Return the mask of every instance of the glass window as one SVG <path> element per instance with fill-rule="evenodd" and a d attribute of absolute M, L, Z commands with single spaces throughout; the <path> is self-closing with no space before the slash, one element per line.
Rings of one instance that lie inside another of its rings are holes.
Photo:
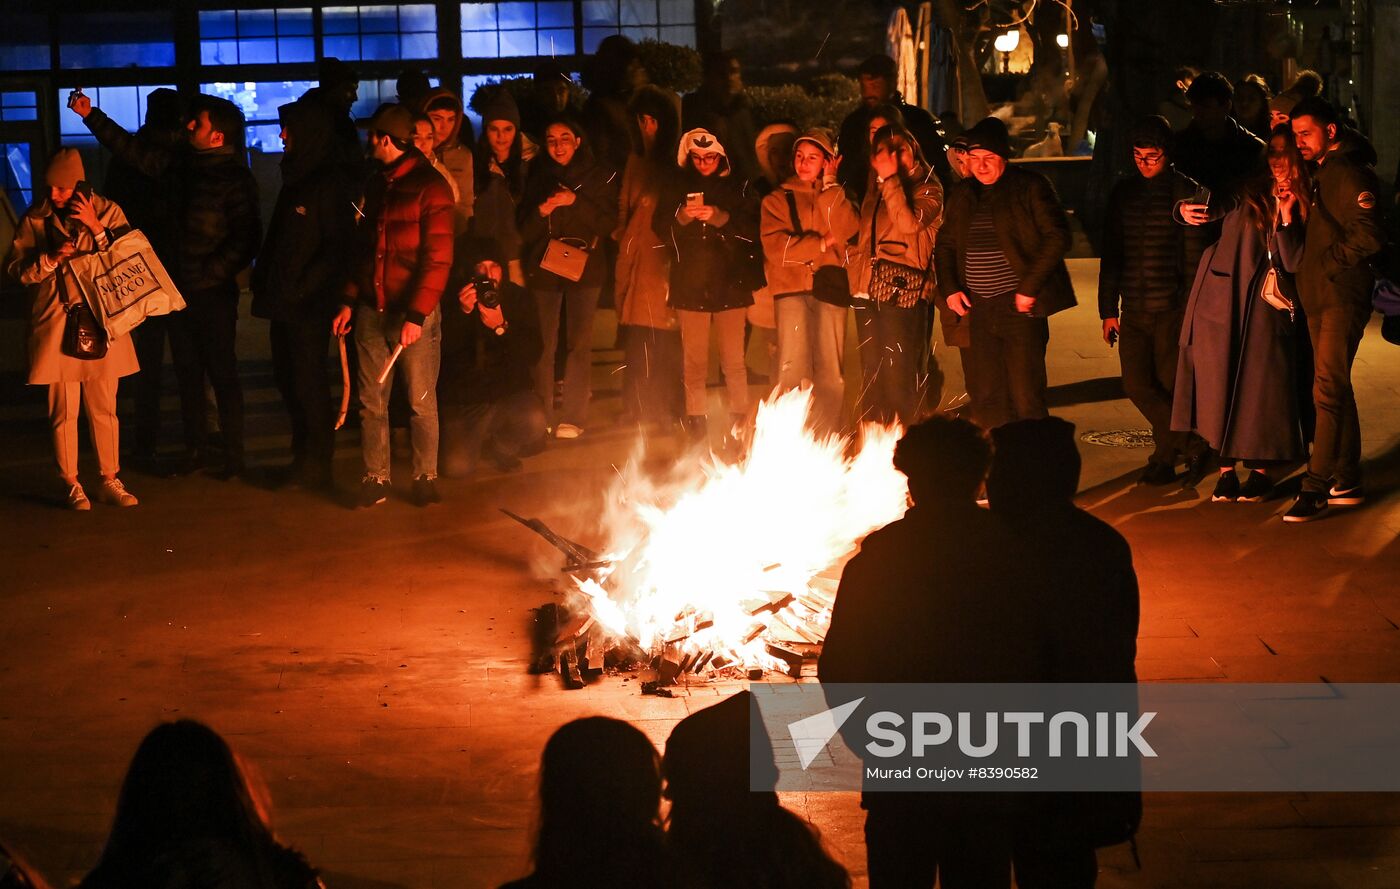
<path fill-rule="evenodd" d="M 84 92 L 90 97 L 94 106 L 99 108 L 114 121 L 130 132 L 135 132 L 143 123 L 147 97 L 152 92 L 160 88 L 175 89 L 174 85 L 114 86 L 85 88 Z M 94 145 L 96 141 L 80 117 L 66 109 L 68 90 L 59 90 L 56 95 L 57 107 L 63 109 L 59 115 L 61 141 L 65 144 L 78 145 Z"/>
<path fill-rule="evenodd" d="M 432 4 L 413 4 L 409 5 L 343 6 L 324 7 L 322 15 L 323 29 L 323 54 L 346 60 L 387 60 L 433 58 L 438 55 L 436 11 Z"/>
<path fill-rule="evenodd" d="M 310 62 L 315 60 L 312 9 L 308 7 L 287 9 L 227 10 L 203 10 L 199 13 L 201 65 L 260 64 Z"/>
<path fill-rule="evenodd" d="M 465 75 L 462 80 L 462 91 L 461 95 L 467 108 L 465 113 L 467 120 L 471 125 L 474 134 L 480 134 L 482 129 L 482 122 L 479 114 L 470 107 L 471 99 L 478 88 L 490 82 L 498 82 L 502 79 L 502 75 Z"/>
<path fill-rule="evenodd" d="M 24 214 L 33 199 L 32 184 L 31 150 L 29 143 L 0 143 L 0 162 L 3 166 L 3 187 L 12 207 L 17 214 Z"/>
<path fill-rule="evenodd" d="M 6 91 L 0 93 L 0 121 L 8 122 L 25 121 L 34 121 L 38 119 L 37 110 L 37 94 L 32 91 Z"/>
<path fill-rule="evenodd" d="M 167 67 L 175 64 L 175 51 L 171 13 L 167 11 L 124 11 L 126 12 L 66 14 L 59 51 L 61 67 L 67 69 L 107 67 Z"/>
<path fill-rule="evenodd" d="M 575 39 L 573 5 L 569 0 L 508 0 L 508 2 L 469 2 L 461 4 L 462 36 L 462 53 L 465 58 L 574 55 L 577 51 Z"/>
<path fill-rule="evenodd" d="M 584 32 L 584 53 L 593 53 L 604 38 L 616 34 L 621 34 L 635 41 L 655 40 L 692 47 L 696 45 L 694 0 L 585 0 L 582 4 Z"/>
<path fill-rule="evenodd" d="M 5 27 L 0 30 L 0 70 L 44 70 L 51 68 L 49 18 L 46 13 L 23 13 L 5 11 Z"/>

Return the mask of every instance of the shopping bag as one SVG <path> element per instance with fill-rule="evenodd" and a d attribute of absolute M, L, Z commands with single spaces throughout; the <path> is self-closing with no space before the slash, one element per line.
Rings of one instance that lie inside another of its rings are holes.
<path fill-rule="evenodd" d="M 148 317 L 167 314 L 184 309 L 185 303 L 145 236 L 138 230 L 132 230 L 114 241 L 105 251 L 74 256 L 68 264 L 77 288 L 111 339 L 116 339 L 130 332 Z"/>

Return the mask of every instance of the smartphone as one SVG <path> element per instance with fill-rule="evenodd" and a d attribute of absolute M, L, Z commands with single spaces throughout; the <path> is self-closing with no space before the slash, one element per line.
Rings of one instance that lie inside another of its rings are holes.
<path fill-rule="evenodd" d="M 1108 334 L 1108 344 L 1110 348 L 1114 347 L 1119 337 L 1117 329 L 1111 329 Z"/>
<path fill-rule="evenodd" d="M 71 91 L 70 92 L 67 98 L 67 108 L 72 109 L 76 102 L 77 98 L 84 95 L 82 88 L 78 87 Z"/>
<path fill-rule="evenodd" d="M 686 197 L 686 206 L 692 208 L 704 206 L 704 196 L 703 192 L 697 192 L 693 193 L 688 193 Z"/>
<path fill-rule="evenodd" d="M 1211 192 L 1207 187 L 1200 185 L 1193 196 L 1191 202 L 1194 203 L 1208 206 L 1210 202 Z"/>
<path fill-rule="evenodd" d="M 75 184 L 74 191 L 74 196 L 81 195 L 91 200 L 93 193 L 92 185 L 87 180 L 81 180 Z"/>

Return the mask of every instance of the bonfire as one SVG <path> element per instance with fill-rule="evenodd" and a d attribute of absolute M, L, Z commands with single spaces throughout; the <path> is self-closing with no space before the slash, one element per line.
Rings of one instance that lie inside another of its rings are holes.
<path fill-rule="evenodd" d="M 571 588 L 553 640 L 566 684 L 581 684 L 577 673 L 601 670 L 609 662 L 641 662 L 655 668 L 660 686 L 685 675 L 782 670 L 797 676 L 818 652 L 830 621 L 840 570 L 868 533 L 901 517 L 907 508 L 906 478 L 891 465 L 901 428 L 866 424 L 854 443 L 848 437 L 815 435 L 809 427 L 810 391 L 795 390 L 760 404 L 748 450 L 732 462 L 714 454 L 696 455 L 667 481 L 647 477 L 636 460 L 623 469 L 607 495 L 602 522 L 604 545 L 598 552 L 557 536 L 537 520 L 520 519 L 565 552 Z"/>

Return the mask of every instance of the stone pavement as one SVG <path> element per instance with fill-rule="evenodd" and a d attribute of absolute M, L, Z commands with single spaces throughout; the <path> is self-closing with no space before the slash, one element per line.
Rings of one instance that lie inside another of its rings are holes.
<path fill-rule="evenodd" d="M 700 685 L 671 700 L 640 696 L 634 683 L 610 679 L 582 691 L 564 692 L 553 677 L 527 677 L 529 609 L 551 599 L 547 548 L 497 511 L 504 506 L 585 538 L 595 505 L 633 444 L 628 432 L 601 421 L 577 442 L 557 443 L 519 473 L 445 482 L 446 504 L 422 511 L 399 501 L 358 513 L 326 501 L 201 478 L 165 482 L 127 474 L 142 507 L 73 514 L 55 508 L 41 398 L 10 383 L 0 413 L 0 830 L 58 886 L 82 875 L 100 851 L 125 763 L 142 735 L 158 720 L 197 717 L 225 733 L 257 769 L 275 804 L 277 829 L 324 870 L 331 889 L 452 889 L 495 885 L 526 870 L 537 761 L 547 735 L 570 718 L 596 712 L 631 719 L 660 746 L 677 720 L 730 690 Z M 1286 527 L 1276 517 L 1286 504 L 1211 505 L 1208 492 L 1136 488 L 1130 483 L 1146 452 L 1085 444 L 1084 504 L 1118 527 L 1134 545 L 1143 601 L 1138 670 L 1147 681 L 1400 681 L 1400 353 L 1373 330 L 1363 343 L 1356 370 L 1372 503 L 1311 525 Z M 1148 796 L 1137 870 L 1125 846 L 1101 853 L 1103 887 L 1400 887 L 1400 798 L 1307 794 L 1157 794 Z M 1081 308 L 1053 319 L 1049 364 L 1056 410 L 1086 432 L 1142 428 L 1143 422 L 1116 387 L 1117 357 L 1098 339 L 1091 260 L 1073 262 Z M 243 334 L 255 459 L 276 463 L 285 428 L 267 370 L 263 324 L 247 322 Z M 864 886 L 862 818 L 855 795 L 792 795 L 784 801 L 810 818 Z M 615 354 L 598 350 L 596 418 L 610 420 L 618 410 Z M 354 438 L 344 436 L 339 467 L 347 482 L 357 469 Z M 961 392 L 956 360 L 943 356 L 947 400 Z M 599 347 L 613 335 L 600 324 Z"/>

